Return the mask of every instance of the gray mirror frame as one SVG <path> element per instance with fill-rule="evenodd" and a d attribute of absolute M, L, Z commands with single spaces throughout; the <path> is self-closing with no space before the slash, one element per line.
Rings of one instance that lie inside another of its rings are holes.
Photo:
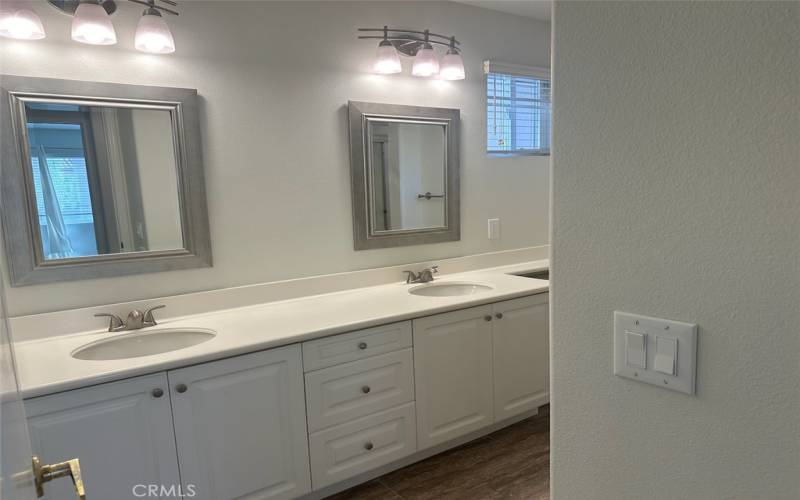
<path fill-rule="evenodd" d="M 427 244 L 460 240 L 460 168 L 459 153 L 460 115 L 459 109 L 424 107 L 364 102 L 358 101 L 349 101 L 348 106 L 354 243 L 354 250 L 361 250 Z M 372 230 L 372 216 L 370 208 L 370 170 L 368 162 L 368 123 L 371 118 L 384 120 L 411 121 L 427 121 L 445 126 L 446 142 L 445 227 L 386 231 L 376 232 Z"/>
<path fill-rule="evenodd" d="M 0 163 L 0 209 L 2 213 L 3 235 L 11 285 L 17 286 L 195 268 L 211 267 L 212 257 L 199 128 L 197 91 L 193 89 L 158 87 L 4 75 L 0 75 L 0 150 L 3 154 Z M 31 198 L 28 168 L 27 134 L 25 124 L 24 99 L 32 98 L 74 99 L 97 104 L 106 103 L 166 107 L 171 111 L 175 146 L 180 210 L 184 248 L 172 250 L 133 252 L 47 261 L 41 258 L 35 200 Z"/>

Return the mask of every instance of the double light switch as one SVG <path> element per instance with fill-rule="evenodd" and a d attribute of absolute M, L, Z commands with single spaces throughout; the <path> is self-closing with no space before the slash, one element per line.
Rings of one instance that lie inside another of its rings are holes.
<path fill-rule="evenodd" d="M 696 334 L 698 325 L 614 311 L 615 335 L 615 375 L 691 394 L 695 393 Z"/>

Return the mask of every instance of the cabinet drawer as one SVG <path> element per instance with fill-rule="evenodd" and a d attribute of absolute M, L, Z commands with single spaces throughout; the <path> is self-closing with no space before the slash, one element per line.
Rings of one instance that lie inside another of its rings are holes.
<path fill-rule="evenodd" d="M 416 452 L 416 436 L 415 407 L 413 402 L 392 409 L 322 431 L 310 435 L 310 451 L 313 488 L 318 489 L 394 461 Z"/>
<path fill-rule="evenodd" d="M 408 348 L 403 350 L 381 355 L 312 372 L 305 374 L 308 423 L 309 431 L 315 431 L 414 400 L 413 367 L 413 358 L 412 349 Z"/>
<path fill-rule="evenodd" d="M 302 343 L 304 367 L 306 372 L 389 352 L 410 347 L 412 343 L 411 321 L 407 321 L 367 329 Z"/>

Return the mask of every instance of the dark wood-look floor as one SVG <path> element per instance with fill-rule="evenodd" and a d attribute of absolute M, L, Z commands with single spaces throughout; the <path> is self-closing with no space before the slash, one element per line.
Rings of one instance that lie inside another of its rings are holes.
<path fill-rule="evenodd" d="M 474 441 L 385 475 L 330 497 L 326 500 L 446 500 L 485 500 L 508 499 L 543 500 L 549 499 L 549 405 L 539 409 L 538 415 Z"/>

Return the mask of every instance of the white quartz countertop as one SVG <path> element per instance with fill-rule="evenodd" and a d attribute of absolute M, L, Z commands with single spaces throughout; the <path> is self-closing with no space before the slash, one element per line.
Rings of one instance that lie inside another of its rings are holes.
<path fill-rule="evenodd" d="M 268 303 L 167 320 L 143 331 L 172 328 L 198 328 L 215 330 L 216 336 L 207 342 L 179 350 L 153 355 L 116 360 L 81 360 L 72 358 L 71 353 L 83 345 L 115 335 L 106 331 L 93 331 L 29 341 L 14 344 L 22 396 L 28 398 L 165 370 L 299 342 L 354 330 L 545 292 L 549 289 L 549 281 L 511 275 L 542 269 L 540 263 L 523 263 L 515 265 L 449 275 L 436 279 L 436 284 L 450 281 L 479 283 L 491 286 L 491 290 L 471 295 L 444 297 L 430 297 L 413 295 L 407 292 L 413 285 L 394 283 Z"/>

